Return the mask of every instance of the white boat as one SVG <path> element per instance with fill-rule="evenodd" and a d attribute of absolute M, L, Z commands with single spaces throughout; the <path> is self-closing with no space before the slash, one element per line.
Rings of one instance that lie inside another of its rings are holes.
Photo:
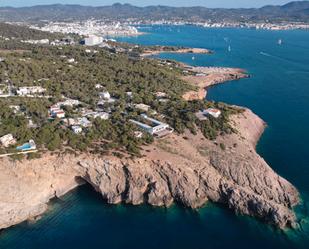
<path fill-rule="evenodd" d="M 232 51 L 230 44 L 228 47 L 228 51 L 231 52 L 231 49 Z"/>
<path fill-rule="evenodd" d="M 282 45 L 282 41 L 283 43 L 282 39 L 279 39 L 278 41 L 278 45 Z"/>

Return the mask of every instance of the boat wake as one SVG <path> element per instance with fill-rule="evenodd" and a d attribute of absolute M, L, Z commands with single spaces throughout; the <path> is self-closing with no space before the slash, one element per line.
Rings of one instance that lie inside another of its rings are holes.
<path fill-rule="evenodd" d="M 275 57 L 269 54 L 264 52 L 260 52 L 261 55 L 269 57 Z"/>

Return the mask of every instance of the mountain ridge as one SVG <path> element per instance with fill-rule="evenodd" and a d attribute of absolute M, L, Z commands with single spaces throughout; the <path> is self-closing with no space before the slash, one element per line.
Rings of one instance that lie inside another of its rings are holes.
<path fill-rule="evenodd" d="M 281 6 L 277 5 L 269 5 L 259 8 L 209 8 L 200 6 L 186 7 L 175 7 L 160 5 L 153 5 L 144 7 L 140 7 L 129 4 L 123 4 L 117 3 L 107 6 L 86 6 L 75 4 L 63 4 L 39 5 L 28 7 L 0 7 L 0 20 L 18 22 L 23 21 L 30 22 L 34 22 L 43 20 L 52 21 L 79 20 L 81 21 L 92 18 L 99 19 L 106 19 L 114 21 L 125 21 L 128 19 L 147 21 L 166 20 L 174 20 L 190 22 L 198 22 L 209 21 L 216 22 L 220 21 L 241 22 L 259 22 L 263 21 L 276 22 L 304 22 L 309 23 L 309 1 L 294 1 Z"/>

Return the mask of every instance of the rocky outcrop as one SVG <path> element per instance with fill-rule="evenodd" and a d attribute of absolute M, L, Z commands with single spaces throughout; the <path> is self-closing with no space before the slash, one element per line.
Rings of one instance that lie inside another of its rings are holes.
<path fill-rule="evenodd" d="M 193 74 L 187 75 L 182 77 L 182 80 L 197 88 L 196 90 L 189 91 L 183 94 L 183 98 L 188 101 L 197 100 L 202 100 L 206 98 L 207 94 L 207 88 L 224 82 L 242 79 L 243 78 L 248 78 L 249 76 L 244 70 L 237 68 L 215 67 L 191 67 L 185 64 L 180 63 L 180 67 L 184 69 L 190 68 L 189 70 Z"/>
<path fill-rule="evenodd" d="M 157 141 L 143 151 L 144 157 L 136 159 L 121 159 L 110 156 L 99 157 L 85 154 L 77 156 L 69 155 L 46 155 L 42 158 L 30 161 L 14 162 L 7 159 L 0 160 L 0 228 L 4 228 L 40 214 L 46 210 L 46 205 L 51 198 L 62 195 L 79 184 L 81 178 L 93 186 L 96 191 L 100 192 L 105 200 L 110 204 L 125 203 L 136 205 L 146 203 L 156 206 L 170 206 L 174 201 L 190 208 L 198 208 L 204 205 L 208 200 L 221 203 L 232 209 L 237 213 L 257 217 L 282 228 L 295 225 L 296 218 L 291 208 L 298 203 L 298 192 L 289 182 L 277 175 L 255 151 L 255 145 L 265 126 L 264 122 L 247 109 L 243 114 L 236 115 L 232 121 L 239 134 L 220 136 L 215 142 L 204 139 L 202 135 L 185 134 L 185 138 L 174 135 Z M 220 148 L 219 143 L 225 143 L 225 149 Z"/>

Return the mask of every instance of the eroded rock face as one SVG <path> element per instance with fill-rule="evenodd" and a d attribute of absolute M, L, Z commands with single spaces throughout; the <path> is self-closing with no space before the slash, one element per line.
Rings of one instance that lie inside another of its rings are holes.
<path fill-rule="evenodd" d="M 216 142 L 205 140 L 200 133 L 196 136 L 185 134 L 187 139 L 174 135 L 168 138 L 158 140 L 144 151 L 144 157 L 135 160 L 127 159 L 121 159 L 107 156 L 102 158 L 84 154 L 76 157 L 71 155 L 49 155 L 33 161 L 13 163 L 7 159 L 0 161 L 0 228 L 4 228 L 40 214 L 46 210 L 46 203 L 53 197 L 62 195 L 79 184 L 78 179 L 83 179 L 91 184 L 104 198 L 108 203 L 115 204 L 122 202 L 135 205 L 146 203 L 156 206 L 168 206 L 175 202 L 191 208 L 198 208 L 202 206 L 209 200 L 222 203 L 239 213 L 257 217 L 282 228 L 286 226 L 294 226 L 296 217 L 290 208 L 298 203 L 298 192 L 289 182 L 277 175 L 255 151 L 255 144 L 265 126 L 262 120 L 247 109 L 244 113 L 234 117 L 232 122 L 240 133 L 218 138 Z M 222 150 L 218 144 L 225 143 L 226 150 Z"/>

